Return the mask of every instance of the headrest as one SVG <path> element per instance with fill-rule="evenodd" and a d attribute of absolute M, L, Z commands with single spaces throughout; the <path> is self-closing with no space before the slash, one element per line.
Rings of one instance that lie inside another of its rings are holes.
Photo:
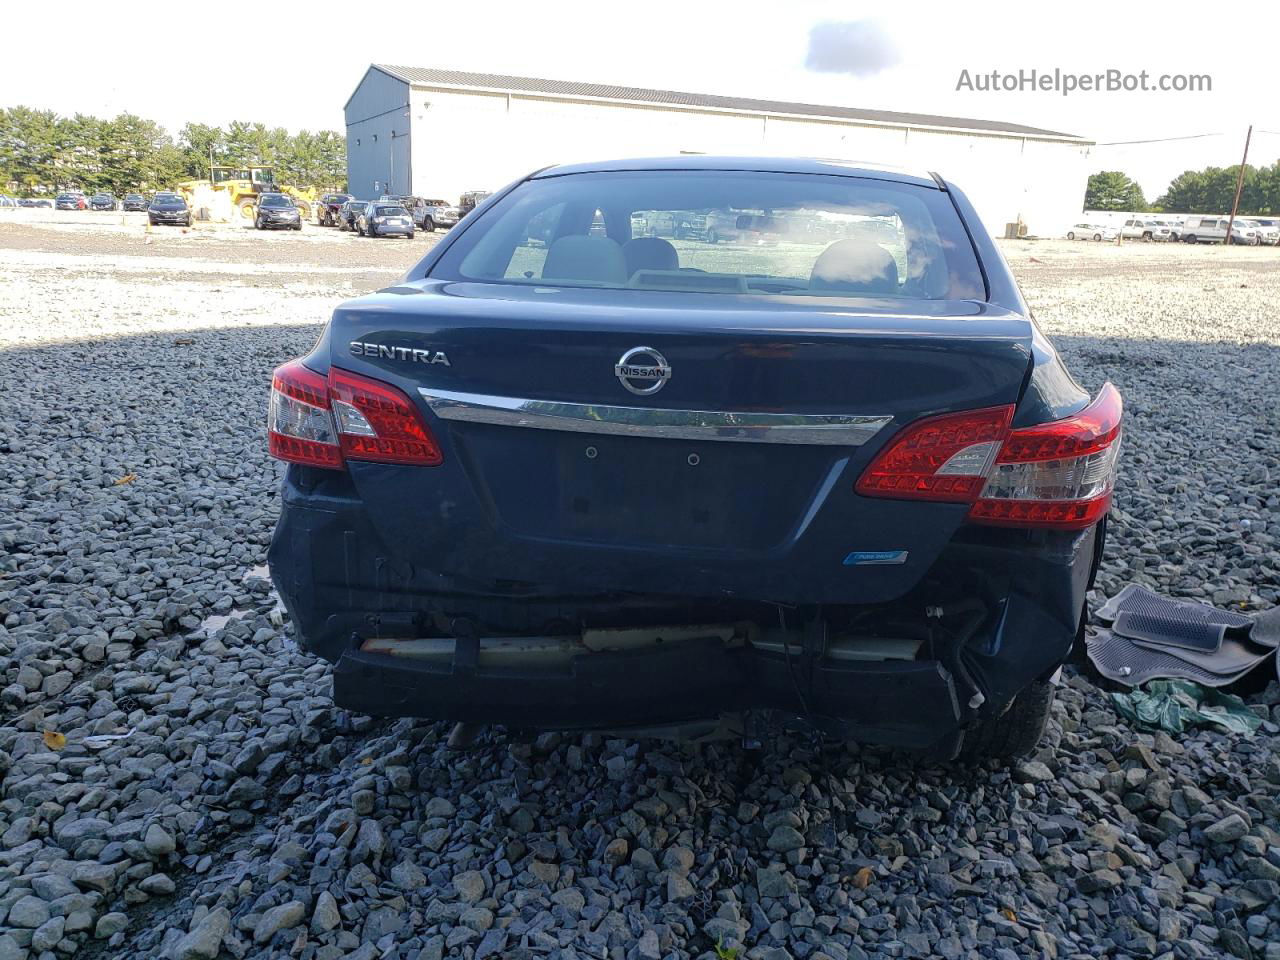
<path fill-rule="evenodd" d="M 870 294 L 895 294 L 899 293 L 897 265 L 892 255 L 878 244 L 867 240 L 850 238 L 837 241 L 828 246 L 819 256 L 813 266 L 810 282 L 810 290 Z"/>
<path fill-rule="evenodd" d="M 621 246 L 611 238 L 586 235 L 567 235 L 554 241 L 548 251 L 542 270 L 542 278 L 606 283 L 623 285 L 629 277 Z"/>
<path fill-rule="evenodd" d="M 622 248 L 629 277 L 639 270 L 677 270 L 679 265 L 679 258 L 675 247 L 667 240 L 655 237 L 639 237 L 627 241 Z"/>

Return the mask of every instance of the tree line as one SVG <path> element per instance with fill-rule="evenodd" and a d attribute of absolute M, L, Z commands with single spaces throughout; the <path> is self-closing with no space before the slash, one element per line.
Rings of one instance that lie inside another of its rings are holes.
<path fill-rule="evenodd" d="M 1164 193 L 1151 203 L 1147 202 L 1139 185 L 1121 171 L 1103 171 L 1089 176 L 1084 209 L 1142 212 L 1197 213 L 1221 213 L 1231 211 L 1240 165 L 1226 167 L 1207 167 L 1202 170 L 1189 170 L 1173 179 Z M 1270 166 L 1258 167 L 1246 164 L 1239 206 L 1240 215 L 1280 215 L 1280 160 Z"/>
<path fill-rule="evenodd" d="M 61 117 L 52 111 L 19 106 L 0 109 L 0 190 L 21 195 L 49 195 L 65 189 L 104 190 L 117 194 L 167 189 L 184 180 L 209 178 L 210 164 L 240 166 L 264 164 L 275 168 L 276 183 L 331 189 L 342 189 L 346 180 L 345 137 L 337 131 L 303 131 L 293 134 L 282 128 L 237 121 L 223 127 L 188 122 L 174 138 L 157 123 L 125 112 L 109 120 L 82 114 Z"/>

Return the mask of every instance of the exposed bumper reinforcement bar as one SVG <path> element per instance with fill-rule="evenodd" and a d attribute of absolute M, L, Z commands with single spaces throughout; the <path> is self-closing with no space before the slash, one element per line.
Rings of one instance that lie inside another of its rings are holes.
<path fill-rule="evenodd" d="M 337 705 L 360 712 L 384 716 L 430 716 L 445 720 L 550 730 L 613 729 L 699 720 L 755 709 L 775 711 L 807 719 L 828 732 L 871 743 L 922 750 L 934 749 L 958 733 L 962 716 L 954 678 L 942 663 L 930 660 L 853 660 L 817 659 L 809 663 L 805 677 L 794 653 L 790 658 L 746 644 L 727 644 L 719 636 L 677 641 L 657 647 L 582 653 L 537 664 L 512 662 L 500 667 L 465 641 L 444 657 L 445 649 L 420 650 L 428 656 L 392 655 L 382 641 L 357 644 L 342 654 L 334 669 L 334 694 Z"/>

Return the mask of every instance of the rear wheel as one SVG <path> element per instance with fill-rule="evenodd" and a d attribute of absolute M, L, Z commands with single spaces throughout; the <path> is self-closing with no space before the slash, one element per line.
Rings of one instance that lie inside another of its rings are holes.
<path fill-rule="evenodd" d="M 1072 231 L 1067 233 L 1067 239 L 1073 241 L 1076 239 L 1076 234 Z"/>
<path fill-rule="evenodd" d="M 247 220 L 256 218 L 257 210 L 257 205 L 251 200 L 244 200 L 239 204 L 239 208 L 242 218 Z"/>
<path fill-rule="evenodd" d="M 1102 235 L 1099 233 L 1095 233 L 1093 236 L 1093 240 L 1099 242 L 1102 240 Z"/>
<path fill-rule="evenodd" d="M 1030 754 L 1038 745 L 1046 729 L 1056 691 L 1053 683 L 1036 681 L 1022 691 L 1002 715 L 986 719 L 967 732 L 960 753 L 960 758 L 972 760 L 983 759 L 1013 760 Z"/>
<path fill-rule="evenodd" d="M 1142 234 L 1142 238 L 1143 242 L 1152 242 L 1154 238 L 1151 232 L 1147 231 Z"/>
<path fill-rule="evenodd" d="M 1192 244 L 1196 244 L 1198 241 L 1196 235 L 1192 234 L 1185 237 L 1185 242 Z"/>

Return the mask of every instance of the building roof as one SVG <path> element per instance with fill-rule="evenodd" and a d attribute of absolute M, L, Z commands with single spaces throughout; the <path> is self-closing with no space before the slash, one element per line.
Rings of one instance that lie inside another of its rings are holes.
<path fill-rule="evenodd" d="M 772 115 L 784 115 L 844 120 L 894 126 L 976 132 L 997 135 L 1076 141 L 1085 144 L 1093 142 L 1075 135 L 1000 121 L 779 101 L 572 81 L 545 79 L 441 69 L 372 64 L 371 67 L 413 85 L 502 93 L 539 95 L 560 98 L 594 100 Z"/>

